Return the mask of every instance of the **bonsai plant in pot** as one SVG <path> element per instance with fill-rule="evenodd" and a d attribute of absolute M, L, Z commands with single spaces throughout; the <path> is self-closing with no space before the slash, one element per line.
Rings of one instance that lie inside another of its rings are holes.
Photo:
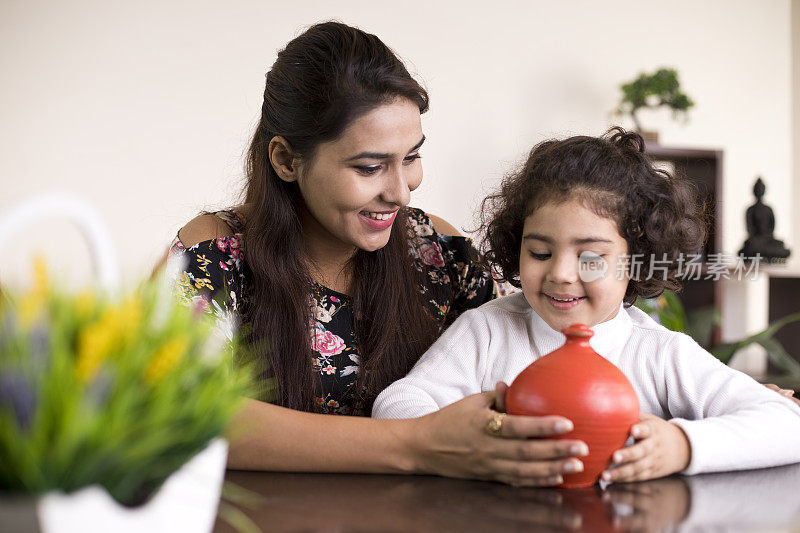
<path fill-rule="evenodd" d="M 651 74 L 641 73 L 633 80 L 620 86 L 622 94 L 617 113 L 631 118 L 635 125 L 636 129 L 648 143 L 658 144 L 658 132 L 644 130 L 637 115 L 638 110 L 645 108 L 653 109 L 665 106 L 671 109 L 675 118 L 686 117 L 688 110 L 694 106 L 693 100 L 681 90 L 677 70 L 670 68 L 661 68 Z"/>

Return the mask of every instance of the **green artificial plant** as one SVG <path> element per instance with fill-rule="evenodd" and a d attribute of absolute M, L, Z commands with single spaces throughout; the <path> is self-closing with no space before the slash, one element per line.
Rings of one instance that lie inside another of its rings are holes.
<path fill-rule="evenodd" d="M 121 505 L 136 506 L 153 494 L 166 478 L 225 431 L 229 420 L 254 389 L 251 364 L 241 359 L 237 338 L 219 321 L 197 309 L 178 304 L 163 281 L 145 284 L 130 293 L 113 296 L 91 289 L 75 295 L 63 291 L 58 283 L 51 283 L 43 264 L 35 268 L 33 289 L 21 294 L 4 285 L 0 298 L 0 494 L 40 494 L 50 491 L 72 492 L 91 485 L 100 485 Z"/>

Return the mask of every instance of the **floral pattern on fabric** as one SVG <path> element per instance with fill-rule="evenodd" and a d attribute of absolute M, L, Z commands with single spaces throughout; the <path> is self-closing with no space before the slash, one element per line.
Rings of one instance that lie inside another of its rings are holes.
<path fill-rule="evenodd" d="M 179 299 L 201 310 L 213 312 L 218 319 L 225 310 L 241 315 L 240 304 L 241 296 L 245 291 L 246 284 L 243 269 L 241 237 L 243 224 L 232 211 L 222 211 L 214 214 L 229 225 L 235 233 L 234 235 L 200 242 L 187 249 L 177 235 L 170 246 L 170 256 L 181 255 L 187 262 L 176 282 L 176 291 Z M 224 303 L 224 309 L 217 305 L 213 305 L 212 297 L 221 296 Z"/>
<path fill-rule="evenodd" d="M 478 254 L 470 238 L 437 234 L 428 216 L 421 210 L 409 208 L 407 212 L 409 225 L 410 252 L 415 266 L 426 281 L 419 287 L 425 303 L 444 328 L 451 324 L 462 312 L 479 306 L 501 293 L 486 271 L 478 263 Z M 361 395 L 354 390 L 359 370 L 359 350 L 355 339 L 352 300 L 349 296 L 314 283 L 309 304 L 309 331 L 312 349 L 312 367 L 319 378 L 315 398 L 316 410 L 321 413 L 368 416 Z M 233 210 L 214 213 L 230 226 L 235 235 L 200 242 L 187 249 L 177 236 L 170 247 L 171 254 L 184 256 L 189 261 L 175 284 L 181 300 L 218 315 L 231 311 L 237 313 L 242 321 L 246 321 L 247 275 L 243 260 L 245 252 L 242 245 L 243 223 Z M 223 297 L 222 306 L 213 300 L 221 291 Z"/>

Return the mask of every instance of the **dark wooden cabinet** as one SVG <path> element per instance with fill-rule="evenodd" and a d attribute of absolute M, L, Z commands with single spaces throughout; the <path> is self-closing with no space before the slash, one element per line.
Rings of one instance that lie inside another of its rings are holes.
<path fill-rule="evenodd" d="M 723 154 L 721 150 L 688 148 L 676 148 L 657 145 L 648 145 L 646 153 L 657 165 L 674 175 L 688 179 L 696 188 L 698 197 L 705 207 L 707 217 L 707 241 L 702 251 L 703 261 L 707 261 L 712 254 L 722 253 L 720 205 L 723 180 Z M 721 313 L 721 285 L 712 279 L 704 279 L 708 276 L 704 274 L 698 279 L 691 278 L 683 280 L 683 290 L 678 294 L 688 314 L 713 308 Z M 712 333 L 712 342 L 716 343 L 720 341 L 720 330 L 716 326 Z"/>
<path fill-rule="evenodd" d="M 673 174 L 686 178 L 697 188 L 699 198 L 705 206 L 708 217 L 708 237 L 703 253 L 706 259 L 710 254 L 721 252 L 721 234 L 720 205 L 723 180 L 723 153 L 719 150 L 704 149 L 670 148 L 657 145 L 649 145 L 646 152 L 654 162 L 663 166 Z"/>
<path fill-rule="evenodd" d="M 800 274 L 790 275 L 786 272 L 770 274 L 769 283 L 769 313 L 768 318 L 770 323 L 791 314 L 800 312 Z M 795 360 L 800 361 L 800 321 L 785 326 L 775 334 L 775 338 Z M 771 364 L 768 371 L 775 374 L 776 369 Z"/>

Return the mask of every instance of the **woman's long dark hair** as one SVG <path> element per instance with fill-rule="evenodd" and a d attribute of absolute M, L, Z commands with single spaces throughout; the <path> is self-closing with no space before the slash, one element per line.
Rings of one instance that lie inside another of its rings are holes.
<path fill-rule="evenodd" d="M 300 410 L 313 411 L 315 383 L 309 329 L 313 315 L 310 306 L 312 279 L 307 265 L 298 210 L 303 203 L 296 185 L 279 179 L 268 158 L 268 145 L 273 136 L 282 136 L 305 162 L 311 160 L 319 143 L 335 140 L 356 117 L 400 97 L 413 101 L 422 113 L 428 109 L 428 94 L 411 76 L 397 56 L 377 37 L 341 23 L 327 22 L 312 26 L 281 50 L 267 77 L 260 120 L 247 153 L 246 167 L 247 184 L 245 201 L 248 207 L 244 238 L 245 260 L 251 275 L 246 311 L 249 320 L 251 345 L 270 363 L 268 373 L 276 380 L 277 404 Z M 402 209 L 396 218 L 387 246 L 373 252 L 358 250 L 349 265 L 353 270 L 354 330 L 361 356 L 357 390 L 366 389 L 365 405 L 368 409 L 378 392 L 407 373 L 436 336 L 437 326 L 421 302 L 418 277 L 409 257 L 407 220 Z"/>

